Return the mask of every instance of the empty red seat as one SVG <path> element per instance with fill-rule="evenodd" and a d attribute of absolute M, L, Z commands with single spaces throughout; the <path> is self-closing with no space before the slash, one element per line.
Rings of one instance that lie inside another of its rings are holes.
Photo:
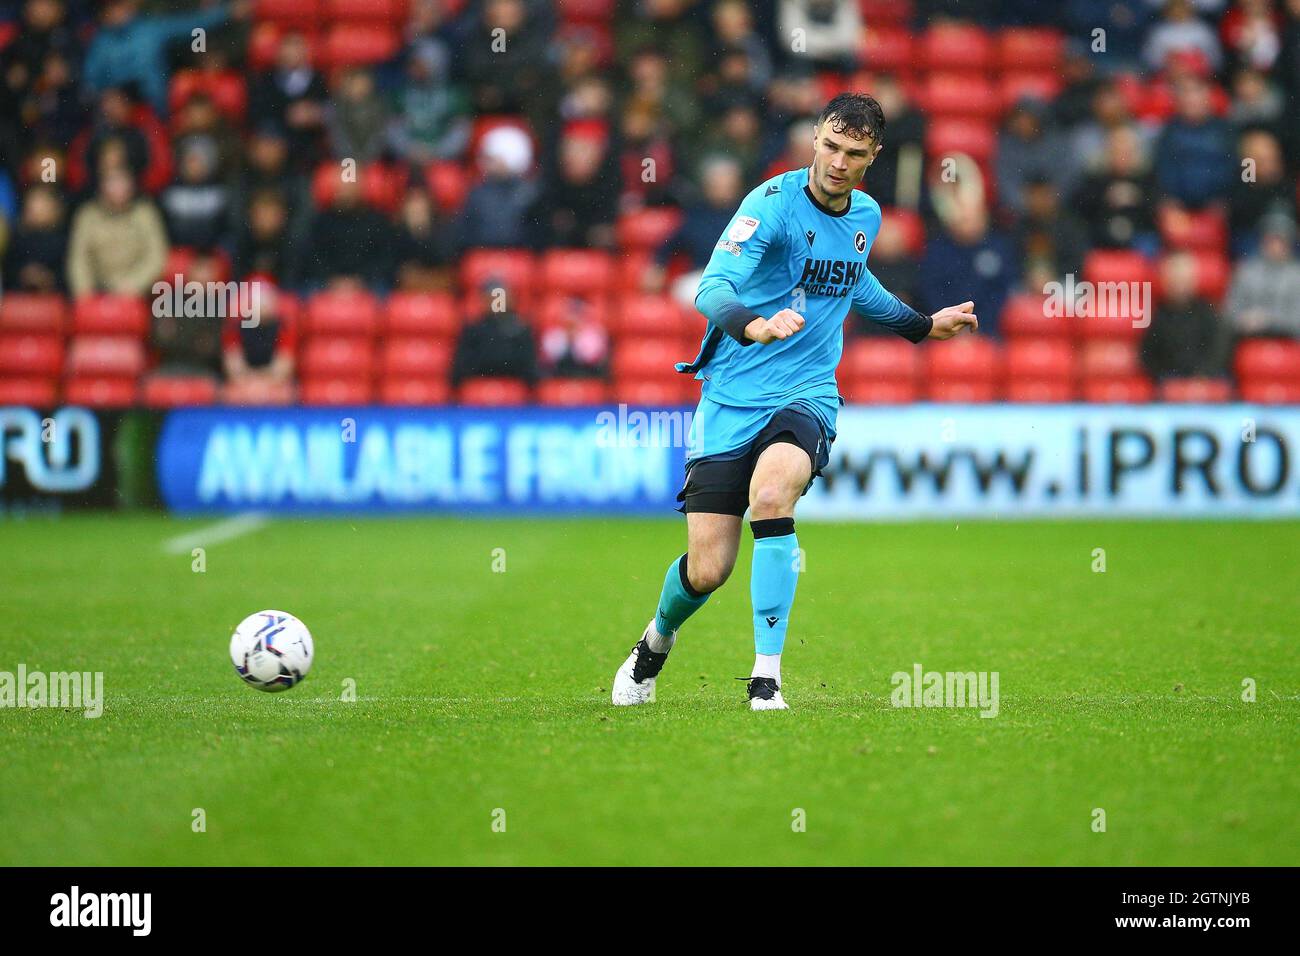
<path fill-rule="evenodd" d="M 921 35 L 916 52 L 918 63 L 926 69 L 937 71 L 948 70 L 968 72 L 972 74 L 989 70 L 994 66 L 995 49 L 993 40 L 985 30 L 977 26 L 955 22 L 946 22 L 928 29 Z"/>
<path fill-rule="evenodd" d="M 187 101 L 197 95 L 205 95 L 210 98 L 217 109 L 228 121 L 241 124 L 247 109 L 247 91 L 243 75 L 233 71 L 200 70 L 181 70 L 174 75 L 169 85 L 168 98 L 170 108 L 173 115 L 178 113 Z"/>
<path fill-rule="evenodd" d="M 921 365 L 920 349 L 908 341 L 894 337 L 865 337 L 848 340 L 839 368 L 839 375 L 851 382 L 870 381 L 911 382 L 915 380 Z"/>
<path fill-rule="evenodd" d="M 882 380 L 867 378 L 854 378 L 841 382 L 841 391 L 847 401 L 862 404 L 902 404 L 914 402 L 920 397 L 920 390 L 916 381 L 904 380 Z"/>
<path fill-rule="evenodd" d="M 893 73 L 910 72 L 915 66 L 914 50 L 916 45 L 914 38 L 905 25 L 898 23 L 881 23 L 868 21 L 863 31 L 859 54 L 861 63 L 866 69 L 878 72 Z"/>
<path fill-rule="evenodd" d="M 68 375 L 101 378 L 137 378 L 146 365 L 144 346 L 139 339 L 125 337 L 88 335 L 73 338 L 66 359 L 65 370 Z"/>
<path fill-rule="evenodd" d="M 1170 206 L 1159 209 L 1157 222 L 1161 238 L 1166 246 L 1175 249 L 1187 249 L 1223 253 L 1228 247 L 1228 226 L 1226 214 L 1218 209 L 1206 209 L 1201 211 L 1185 210 Z"/>
<path fill-rule="evenodd" d="M 1083 344 L 1081 364 L 1083 376 L 1088 379 L 1129 378 L 1142 375 L 1143 371 L 1138 352 L 1139 344 L 1136 339 L 1125 339 L 1114 338 L 1088 341 Z"/>
<path fill-rule="evenodd" d="M 931 401 L 947 403 L 988 403 L 996 398 L 996 387 L 993 381 L 968 382 L 954 381 L 932 381 L 927 385 L 926 396 Z"/>
<path fill-rule="evenodd" d="M 1094 283 L 1107 282 L 1153 282 L 1155 278 L 1155 270 L 1150 260 L 1140 253 L 1134 251 L 1098 249 L 1092 251 L 1086 256 L 1083 267 L 1083 279 Z"/>
<path fill-rule="evenodd" d="M 461 258 L 459 266 L 459 279 L 464 292 L 477 295 L 486 282 L 500 282 L 512 298 L 517 298 L 522 304 L 530 301 L 535 291 L 536 262 L 532 253 L 524 250 L 508 249 L 472 249 Z"/>
<path fill-rule="evenodd" d="M 389 335 L 415 335 L 453 338 L 460 324 L 457 304 L 453 295 L 445 292 L 394 292 L 388 298 L 384 306 L 384 328 Z"/>
<path fill-rule="evenodd" d="M 400 35 L 396 29 L 386 24 L 364 23 L 343 23 L 332 26 L 326 34 L 321 56 L 323 66 L 327 68 L 339 68 L 379 63 L 390 58 L 398 51 L 400 44 Z"/>
<path fill-rule="evenodd" d="M 530 397 L 530 390 L 526 382 L 518 379 L 497 377 L 471 378 L 462 384 L 457 392 L 457 401 L 462 404 L 477 406 L 515 406 L 527 404 Z"/>
<path fill-rule="evenodd" d="M 403 337 L 387 339 L 383 344 L 380 359 L 380 371 L 383 376 L 396 378 L 445 377 L 450 371 L 454 347 L 450 341 L 424 338 Z"/>
<path fill-rule="evenodd" d="M 671 379 L 632 379 L 617 382 L 613 390 L 614 400 L 631 405 L 650 406 L 670 406 L 684 404 L 695 401 L 698 394 L 695 388 L 695 383 L 684 376 L 678 376 L 684 381 L 675 381 Z"/>
<path fill-rule="evenodd" d="M 358 23 L 371 22 L 384 23 L 398 26 L 402 24 L 407 14 L 407 0 L 321 0 L 322 19 L 326 22 L 335 22 Z"/>
<path fill-rule="evenodd" d="M 543 381 L 539 386 L 537 396 L 539 402 L 544 405 L 572 407 L 576 406 L 599 405 L 607 402 L 609 393 L 609 385 L 601 379 L 589 378 L 555 378 Z"/>
<path fill-rule="evenodd" d="M 385 378 L 379 382 L 379 401 L 388 405 L 446 405 L 451 399 L 451 388 L 449 382 L 444 379 L 416 378 Z"/>
<path fill-rule="evenodd" d="M 969 156 L 982 166 L 991 160 L 996 149 L 996 131 L 992 123 L 964 117 L 958 118 L 938 118 L 928 124 L 925 136 L 925 153 L 932 158 L 944 158 L 960 154 Z"/>
<path fill-rule="evenodd" d="M 81 377 L 71 379 L 65 384 L 63 398 L 66 403 L 104 408 L 117 408 L 133 406 L 136 402 L 138 393 L 137 379 L 133 378 L 120 378 Z"/>
<path fill-rule="evenodd" d="M 1062 316 L 1048 316 L 1049 302 L 1044 296 L 1023 292 L 1008 299 L 999 320 L 999 328 L 1002 335 L 1009 339 L 1020 338 L 1067 338 L 1074 332 L 1073 319 Z"/>
<path fill-rule="evenodd" d="M 1300 381 L 1289 381 L 1274 380 L 1270 381 L 1254 381 L 1242 382 L 1240 387 L 1241 395 L 1244 401 L 1265 404 L 1300 404 Z"/>
<path fill-rule="evenodd" d="M 64 352 L 62 339 L 58 335 L 15 334 L 0 334 L 0 374 L 33 378 L 56 377 L 61 370 Z"/>
<path fill-rule="evenodd" d="M 614 335 L 622 337 L 667 337 L 688 338 L 703 330 L 693 320 L 697 315 L 688 316 L 677 301 L 669 295 L 633 294 L 623 296 L 612 313 L 610 327 Z"/>
<path fill-rule="evenodd" d="M 616 0 L 559 0 L 556 5 L 558 13 L 564 22 L 598 23 L 609 21 L 614 15 Z"/>
<path fill-rule="evenodd" d="M 1154 393 L 1154 386 L 1148 378 L 1141 376 L 1135 376 L 1124 378 L 1092 379 L 1083 382 L 1083 394 L 1085 401 L 1101 403 L 1145 403 L 1151 401 Z"/>
<path fill-rule="evenodd" d="M 454 212 L 460 209 L 467 197 L 471 186 L 471 173 L 462 164 L 454 161 L 433 161 L 425 167 L 424 174 L 425 182 L 438 208 L 447 212 Z"/>
<path fill-rule="evenodd" d="M 258 22 L 271 21 L 284 26 L 303 29 L 313 29 L 321 22 L 318 0 L 255 0 L 253 11 L 253 19 Z"/>
<path fill-rule="evenodd" d="M 548 291 L 592 295 L 603 295 L 611 290 L 614 276 L 614 263 L 609 254 L 600 250 L 577 249 L 552 249 L 543 254 L 539 263 L 542 284 Z"/>
<path fill-rule="evenodd" d="M 954 117 L 967 117 L 985 121 L 993 120 L 1000 113 L 1002 106 L 1000 95 L 991 82 L 984 77 L 963 72 L 958 73 L 936 72 L 929 75 L 924 85 L 921 100 L 924 111 L 933 118 Z"/>
<path fill-rule="evenodd" d="M 61 296 L 54 294 L 35 294 L 7 292 L 0 299 L 0 331 L 26 332 L 61 335 L 66 327 L 67 304 Z"/>
<path fill-rule="evenodd" d="M 318 293 L 309 300 L 306 315 L 306 332 L 310 335 L 369 337 L 375 334 L 379 323 L 379 305 L 375 297 L 367 291 L 329 291 Z"/>
<path fill-rule="evenodd" d="M 649 207 L 620 216 L 616 224 L 616 236 L 618 244 L 622 249 L 657 249 L 675 232 L 683 217 L 681 210 L 671 207 Z"/>
<path fill-rule="evenodd" d="M 292 403 L 295 397 L 295 390 L 292 382 L 284 381 L 273 381 L 261 378 L 244 378 L 231 381 L 222 386 L 219 391 L 219 399 L 222 404 L 246 406 L 280 406 Z"/>
<path fill-rule="evenodd" d="M 363 405 L 371 402 L 372 390 L 369 380 L 356 378 L 321 378 L 319 379 L 305 379 L 300 385 L 300 398 L 303 403 L 309 405 Z"/>
<path fill-rule="evenodd" d="M 1166 380 L 1160 383 L 1158 390 L 1159 399 L 1166 402 L 1177 403 L 1209 403 L 1226 402 L 1232 398 L 1232 382 L 1226 379 L 1204 378 L 1182 378 Z"/>
<path fill-rule="evenodd" d="M 659 339 L 634 338 L 621 341 L 615 348 L 613 366 L 615 379 L 642 380 L 649 379 L 672 378 L 678 375 L 674 368 L 675 363 L 683 360 L 679 342 Z"/>
<path fill-rule="evenodd" d="M 859 7 L 863 22 L 867 24 L 903 24 L 911 21 L 913 12 L 913 0 L 858 0 Z"/>
<path fill-rule="evenodd" d="M 1070 343 L 1059 339 L 1019 339 L 1008 342 L 1004 354 L 1004 367 L 1008 381 L 1034 381 L 1071 382 L 1077 375 L 1075 356 Z"/>
<path fill-rule="evenodd" d="M 927 380 L 932 383 L 952 383 L 961 382 L 987 384 L 991 387 L 1001 376 L 1001 366 L 999 350 L 991 340 L 970 336 L 964 336 L 945 343 L 943 348 L 923 349 L 925 373 Z"/>
<path fill-rule="evenodd" d="M 141 400 L 149 408 L 168 408 L 211 404 L 217 399 L 217 383 L 214 378 L 203 376 L 178 376 L 162 374 L 146 376 L 142 383 Z"/>
<path fill-rule="evenodd" d="M 1235 352 L 1234 363 L 1237 379 L 1243 384 L 1253 381 L 1276 381 L 1291 382 L 1300 381 L 1300 342 L 1286 339 L 1256 339 L 1242 342 Z"/>
<path fill-rule="evenodd" d="M 73 316 L 73 331 L 77 333 L 91 333 L 144 336 L 148 328 L 148 313 L 144 298 L 129 295 L 99 294 L 76 299 Z"/>
<path fill-rule="evenodd" d="M 1007 27 L 997 33 L 996 44 L 997 67 L 1004 71 L 1021 70 L 1058 70 L 1063 55 L 1064 37 L 1059 31 L 1048 28 L 1024 27 Z"/>
<path fill-rule="evenodd" d="M 882 228 L 887 226 L 901 230 L 908 253 L 919 257 L 924 252 L 925 234 L 925 227 L 921 216 L 915 210 L 899 207 L 884 207 L 882 211 Z"/>
<path fill-rule="evenodd" d="M 369 163 L 355 170 L 356 180 L 360 187 L 362 200 L 368 205 L 381 211 L 392 213 L 400 202 L 403 180 L 397 170 L 379 163 Z M 327 161 L 320 164 L 313 173 L 311 189 L 314 202 L 321 208 L 326 208 L 333 203 L 343 180 L 344 168 L 340 161 Z"/>
<path fill-rule="evenodd" d="M 371 342 L 364 338 L 350 337 L 316 336 L 306 342 L 301 357 L 301 372 L 304 377 L 323 378 L 370 378 L 373 369 L 374 351 Z"/>
<path fill-rule="evenodd" d="M 1059 403 L 1073 401 L 1076 396 L 1076 387 L 1072 380 L 1065 379 L 1012 379 L 1007 382 L 1004 396 L 1008 401 L 1020 403 Z"/>
<path fill-rule="evenodd" d="M 31 378 L 0 378 L 0 406 L 9 405 L 20 405 L 42 407 L 57 404 L 57 386 L 54 380 L 46 378 L 35 379 Z"/>

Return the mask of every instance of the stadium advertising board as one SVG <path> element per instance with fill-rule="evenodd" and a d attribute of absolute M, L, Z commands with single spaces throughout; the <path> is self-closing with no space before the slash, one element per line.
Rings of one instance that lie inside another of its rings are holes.
<path fill-rule="evenodd" d="M 847 407 L 841 410 L 829 467 L 800 510 L 800 518 L 899 519 L 945 516 L 990 517 L 1104 515 L 1188 517 L 1300 515 L 1300 407 L 1235 405 L 1122 405 L 1004 406 L 919 405 L 895 408 Z"/>
<path fill-rule="evenodd" d="M 18 406 L 0 406 L 0 507 L 10 514 L 56 511 L 69 504 L 106 505 L 113 503 L 114 472 L 108 465 L 110 441 L 117 419 L 75 406 L 44 410 Z"/>
<path fill-rule="evenodd" d="M 157 454 L 157 478 L 163 503 L 176 512 L 280 511 L 306 513 L 437 511 L 456 513 L 672 513 L 681 480 L 690 410 L 363 408 L 342 409 L 191 409 L 171 413 L 164 423 Z M 962 516 L 1300 516 L 1300 407 L 1222 406 L 993 406 L 919 405 L 903 407 L 845 407 L 829 468 L 801 506 L 800 517 L 846 520 Z"/>
<path fill-rule="evenodd" d="M 312 513 L 380 511 L 441 511 L 459 513 L 556 512 L 632 513 L 668 511 L 680 487 L 688 413 L 680 411 L 521 408 L 513 409 L 361 407 L 357 408 L 193 409 L 174 412 L 164 421 L 157 457 L 159 491 L 166 506 L 179 513 L 248 510 Z"/>

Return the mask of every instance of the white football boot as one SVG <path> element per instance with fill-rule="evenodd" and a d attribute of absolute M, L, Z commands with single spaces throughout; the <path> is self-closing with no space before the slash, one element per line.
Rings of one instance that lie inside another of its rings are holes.
<path fill-rule="evenodd" d="M 615 675 L 612 690 L 612 703 L 616 706 L 631 706 L 654 702 L 656 679 L 669 653 L 657 653 L 650 650 L 645 637 L 655 622 L 651 621 L 640 639 Z"/>
<path fill-rule="evenodd" d="M 748 679 L 748 694 L 751 710 L 756 711 L 789 709 L 784 700 L 777 683 L 773 678 L 765 677 L 752 677 Z"/>

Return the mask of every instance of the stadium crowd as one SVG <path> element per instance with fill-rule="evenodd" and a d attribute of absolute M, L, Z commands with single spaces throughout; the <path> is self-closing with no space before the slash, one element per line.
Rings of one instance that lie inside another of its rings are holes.
<path fill-rule="evenodd" d="M 145 0 L 0 2 L 0 402 L 168 405 L 195 402 L 678 402 L 693 391 L 671 364 L 691 356 L 703 326 L 692 306 L 694 283 L 744 193 L 766 177 L 809 162 L 812 121 L 835 91 L 870 90 L 888 117 L 884 151 L 863 184 L 886 211 L 869 266 L 887 287 L 924 312 L 973 298 L 982 330 L 951 351 L 918 349 L 851 319 L 841 382 L 849 400 L 1223 400 L 1300 401 L 1300 263 L 1296 250 L 1300 123 L 1300 0 L 554 0 L 261 0 L 196 6 Z M 258 282 L 259 321 L 209 308 L 159 316 L 155 282 Z M 1048 306 L 1053 287 L 1124 286 L 1119 309 L 1068 301 L 1064 316 Z"/>

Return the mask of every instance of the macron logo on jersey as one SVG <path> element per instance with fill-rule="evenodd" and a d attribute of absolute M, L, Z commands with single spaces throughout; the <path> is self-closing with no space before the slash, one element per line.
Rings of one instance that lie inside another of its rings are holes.
<path fill-rule="evenodd" d="M 803 273 L 799 283 L 807 295 L 822 295 L 833 298 L 846 297 L 856 285 L 864 270 L 864 262 L 854 261 L 806 258 Z"/>

